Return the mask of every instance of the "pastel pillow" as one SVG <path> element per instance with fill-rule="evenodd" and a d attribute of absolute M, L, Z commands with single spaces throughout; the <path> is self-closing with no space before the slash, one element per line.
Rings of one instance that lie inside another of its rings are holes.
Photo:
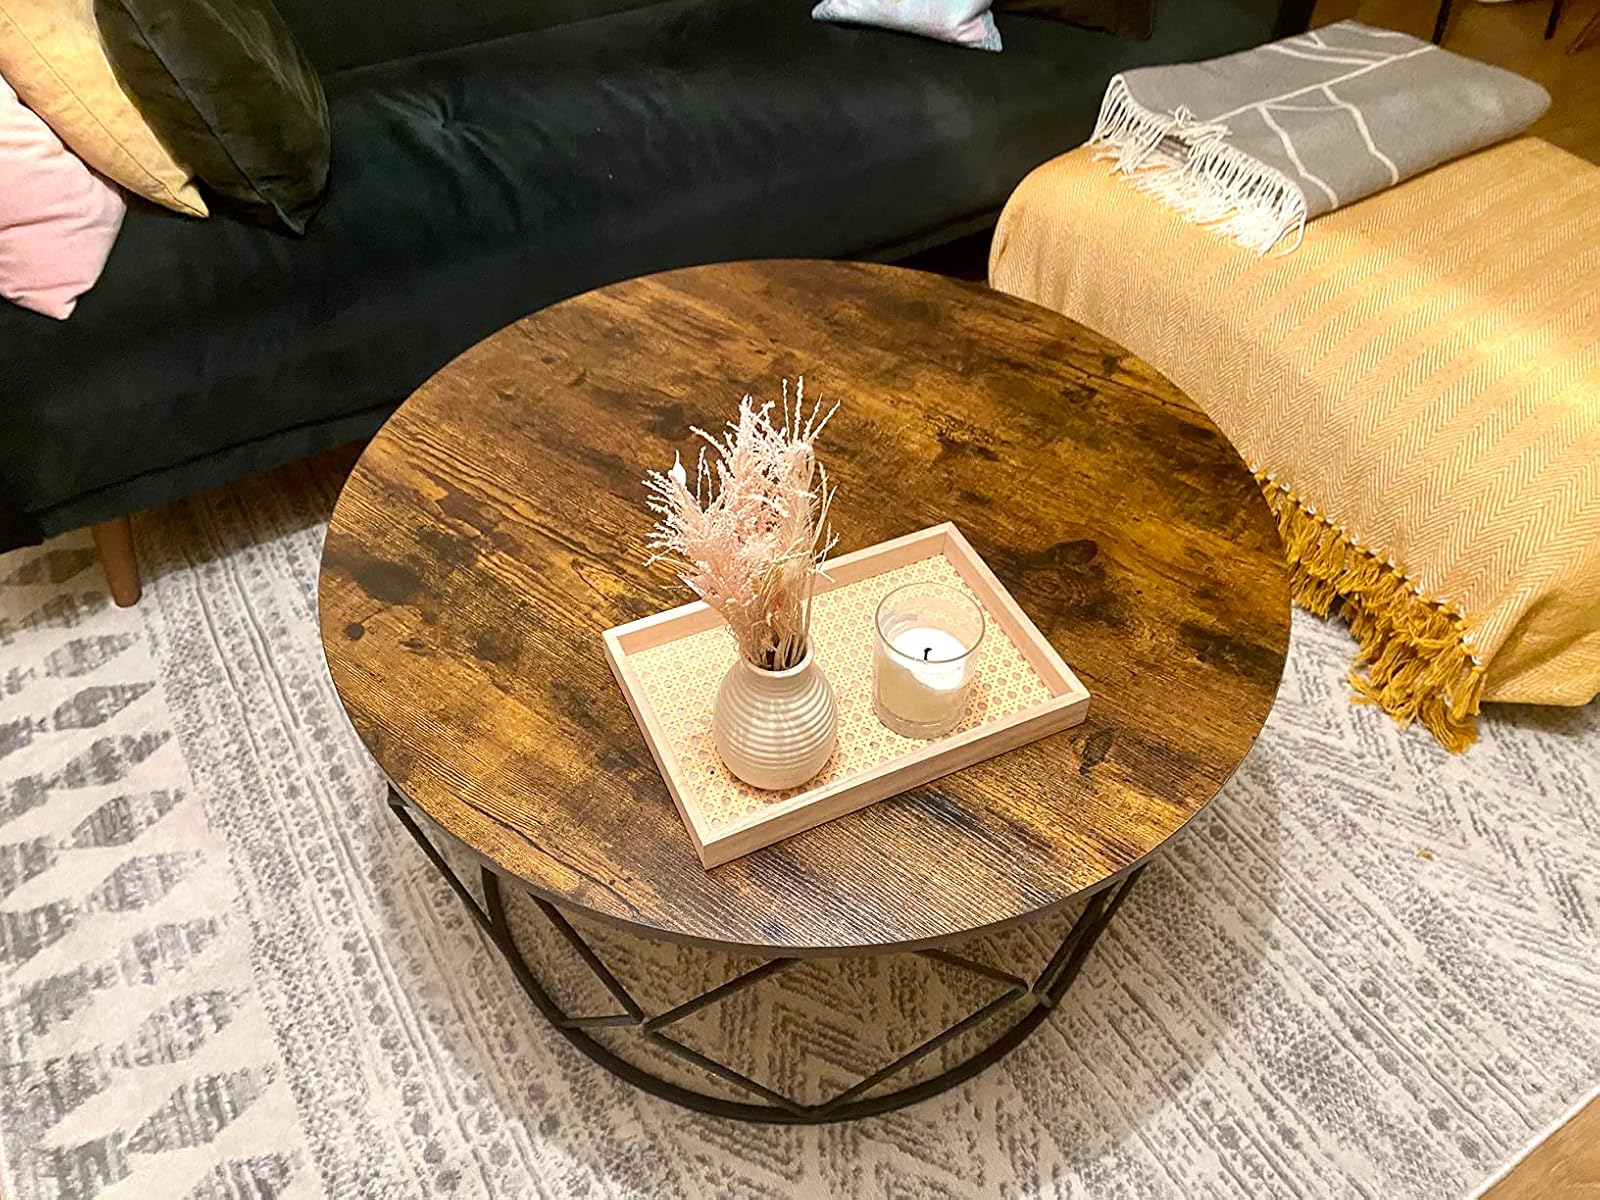
<path fill-rule="evenodd" d="M 190 175 L 158 138 L 120 85 L 103 48 L 91 0 L 0 0 L 0 73 L 27 106 L 44 119 L 72 152 L 93 170 L 156 203 L 193 216 L 207 216 L 207 207 Z"/>
<path fill-rule="evenodd" d="M 814 19 L 830 22 L 869 25 L 916 34 L 974 48 L 998 52 L 1002 49 L 1001 37 L 990 12 L 990 0 L 821 0 L 811 12 Z"/>
<path fill-rule="evenodd" d="M 0 295 L 26 308 L 62 320 L 71 314 L 79 297 L 97 282 L 119 231 L 126 206 L 117 190 L 94 174 L 66 148 L 44 121 L 22 104 L 11 87 L 0 78 Z"/>

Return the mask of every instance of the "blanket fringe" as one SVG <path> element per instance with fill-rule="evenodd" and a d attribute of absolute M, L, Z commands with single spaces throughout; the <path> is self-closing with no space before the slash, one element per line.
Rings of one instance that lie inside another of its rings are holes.
<path fill-rule="evenodd" d="M 1419 721 L 1448 750 L 1459 753 L 1472 744 L 1486 672 L 1468 647 L 1466 619 L 1447 606 L 1424 596 L 1396 566 L 1354 543 L 1347 534 L 1267 474 L 1257 472 L 1258 481 L 1276 517 L 1286 551 L 1294 600 L 1316 615 L 1326 617 L 1337 608 L 1359 645 L 1358 658 L 1350 676 L 1358 701 L 1377 704 L 1404 726 Z"/>
<path fill-rule="evenodd" d="M 1141 105 L 1133 97 L 1122 74 L 1111 79 L 1089 144 L 1110 147 L 1096 157 L 1116 159 L 1117 168 L 1140 190 L 1153 195 L 1191 221 L 1213 227 L 1243 246 L 1264 254 L 1291 237 L 1284 253 L 1299 247 L 1307 217 L 1306 199 L 1298 186 L 1279 171 L 1226 144 L 1227 126 L 1199 121 L 1184 106 L 1165 116 Z"/>

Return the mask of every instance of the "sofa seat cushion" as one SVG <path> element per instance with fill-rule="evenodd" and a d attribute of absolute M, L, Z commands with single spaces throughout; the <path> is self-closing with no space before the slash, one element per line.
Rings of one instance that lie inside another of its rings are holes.
<path fill-rule="evenodd" d="M 1296 253 L 1261 257 L 1190 223 L 1116 177 L 1087 151 L 1075 151 L 1032 172 L 1005 207 L 992 248 L 991 283 L 1097 328 L 1158 368 L 1195 399 L 1232 439 L 1278 511 L 1298 599 L 1321 614 L 1339 605 L 1361 644 L 1358 692 L 1402 719 L 1419 719 L 1452 749 L 1468 743 L 1479 700 L 1578 705 L 1600 693 L 1600 310 L 1600 168 L 1535 139 L 1521 139 L 1471 155 L 1312 222 Z M 1173 487 L 1184 487 L 1182 458 L 1173 463 Z"/>
<path fill-rule="evenodd" d="M 136 480 L 229 451 L 234 471 L 259 442 L 263 469 L 286 444 L 303 453 L 308 439 L 279 436 L 327 423 L 347 435 L 354 414 L 381 414 L 473 341 L 547 303 L 621 277 L 702 261 L 759 256 L 834 256 L 853 253 L 997 207 L 1028 168 L 1085 136 L 1107 74 L 1136 59 L 1213 54 L 1263 37 L 1259 19 L 1223 0 L 1198 0 L 1208 13 L 1141 44 L 1024 17 L 1009 20 L 1005 54 L 983 56 L 926 40 L 811 22 L 807 7 L 760 0 L 683 0 L 332 75 L 325 80 L 334 136 L 327 203 L 302 240 L 230 220 L 188 221 L 141 206 L 132 209 L 100 283 L 65 324 L 0 307 L 0 484 L 49 532 L 111 514 L 130 494 L 145 504 L 172 496 Z"/>

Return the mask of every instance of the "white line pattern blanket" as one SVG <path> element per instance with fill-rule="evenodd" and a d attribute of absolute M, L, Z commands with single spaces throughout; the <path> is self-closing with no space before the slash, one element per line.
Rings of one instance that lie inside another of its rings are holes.
<path fill-rule="evenodd" d="M 1515 74 L 1456 55 L 1405 34 L 1345 21 L 1297 36 L 1205 62 L 1134 69 L 1111 79 L 1091 143 L 1106 145 L 1121 171 L 1197 223 L 1211 225 L 1256 251 L 1297 247 L 1305 221 L 1524 130 L 1548 108 L 1551 99 L 1542 87 Z"/>

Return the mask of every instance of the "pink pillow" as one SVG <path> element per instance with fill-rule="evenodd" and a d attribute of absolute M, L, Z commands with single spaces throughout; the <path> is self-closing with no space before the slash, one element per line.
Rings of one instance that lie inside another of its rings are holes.
<path fill-rule="evenodd" d="M 98 279 L 118 233 L 126 207 L 119 193 L 67 150 L 45 122 L 22 104 L 10 86 L 0 79 L 0 294 L 24 307 L 61 320 L 70 316 L 78 297 L 91 288 Z"/>

